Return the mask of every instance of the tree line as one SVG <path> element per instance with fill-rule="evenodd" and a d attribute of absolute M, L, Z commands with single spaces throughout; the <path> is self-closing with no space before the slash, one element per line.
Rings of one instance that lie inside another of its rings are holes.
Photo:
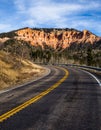
<path fill-rule="evenodd" d="M 12 54 L 13 55 L 19 57 L 21 59 L 25 58 L 31 60 L 36 63 L 47 64 L 61 64 L 63 63 L 78 64 L 92 66 L 96 66 L 101 67 L 101 50 L 98 45 L 98 44 L 101 45 L 100 43 L 97 44 L 93 46 L 92 45 L 88 43 L 89 44 L 80 44 L 78 45 L 74 43 L 68 48 L 64 49 L 60 48 L 54 49 L 53 48 L 46 45 L 46 43 L 42 44 L 44 45 L 43 49 L 41 46 L 33 46 L 29 43 L 22 40 L 17 40 L 12 38 L 7 41 L 0 46 L 0 49 Z"/>

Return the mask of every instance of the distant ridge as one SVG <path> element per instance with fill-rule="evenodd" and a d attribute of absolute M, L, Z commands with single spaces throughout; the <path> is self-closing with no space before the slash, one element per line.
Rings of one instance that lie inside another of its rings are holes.
<path fill-rule="evenodd" d="M 73 44 L 93 44 L 91 45 L 98 43 L 100 40 L 101 42 L 101 37 L 96 36 L 96 35 L 91 32 L 87 30 L 80 31 L 72 28 L 71 29 L 67 28 L 32 28 L 27 27 L 23 28 L 9 32 L 5 33 L 1 33 L 0 36 L 0 42 L 4 42 L 9 39 L 14 38 L 12 39 L 23 40 L 30 43 L 31 45 L 36 46 L 41 46 L 43 49 L 45 44 L 55 49 L 59 48 L 64 49 L 69 47 Z"/>
<path fill-rule="evenodd" d="M 56 64 L 61 63 L 78 64 L 101 67 L 101 37 L 96 36 L 96 35 L 91 32 L 87 30 L 80 31 L 75 29 L 63 28 L 33 28 L 25 27 L 27 28 L 23 28 L 16 30 L 10 31 L 12 32 L 2 33 L 0 35 L 0 50 L 2 50 L 8 53 L 11 53 L 12 57 L 13 55 L 15 56 L 27 59 L 33 60 L 33 62 L 46 64 L 49 63 L 51 64 L 58 63 Z"/>

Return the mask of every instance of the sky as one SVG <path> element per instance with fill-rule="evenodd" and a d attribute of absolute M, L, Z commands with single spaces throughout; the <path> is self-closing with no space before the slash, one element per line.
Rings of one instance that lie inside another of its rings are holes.
<path fill-rule="evenodd" d="M 90 31 L 95 34 L 99 36 L 101 36 L 101 0 L 0 0 L 0 33 L 14 30 L 26 27 L 37 28 L 73 28 L 81 31 L 85 29 Z"/>

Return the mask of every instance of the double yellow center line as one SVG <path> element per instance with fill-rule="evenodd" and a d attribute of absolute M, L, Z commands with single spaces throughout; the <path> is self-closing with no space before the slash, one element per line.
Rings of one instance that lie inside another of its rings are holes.
<path fill-rule="evenodd" d="M 64 76 L 56 83 L 52 86 L 46 90 L 42 92 L 36 96 L 22 104 L 18 106 L 7 112 L 0 116 L 0 122 L 2 122 L 15 114 L 20 111 L 27 107 L 33 103 L 37 101 L 43 97 L 56 88 L 63 82 L 65 81 L 68 76 L 69 73 L 68 72 L 66 69 L 58 67 L 59 68 L 65 72 L 65 76 Z"/>

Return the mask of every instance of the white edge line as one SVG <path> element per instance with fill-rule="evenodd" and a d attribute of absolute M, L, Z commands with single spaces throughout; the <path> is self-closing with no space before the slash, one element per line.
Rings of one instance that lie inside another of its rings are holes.
<path fill-rule="evenodd" d="M 24 84 L 10 88 L 5 90 L 1 90 L 0 93 L 1 94 L 8 92 L 17 88 L 24 87 L 22 86 L 27 85 L 41 79 L 49 75 L 51 71 L 48 67 L 47 70 L 48 71 L 46 75 L 43 75 L 43 76 L 36 79 L 28 82 Z"/>
<path fill-rule="evenodd" d="M 83 72 L 87 73 L 95 79 L 101 88 L 101 83 L 99 79 L 91 73 L 87 71 L 83 70 L 81 71 L 85 71 Z"/>

